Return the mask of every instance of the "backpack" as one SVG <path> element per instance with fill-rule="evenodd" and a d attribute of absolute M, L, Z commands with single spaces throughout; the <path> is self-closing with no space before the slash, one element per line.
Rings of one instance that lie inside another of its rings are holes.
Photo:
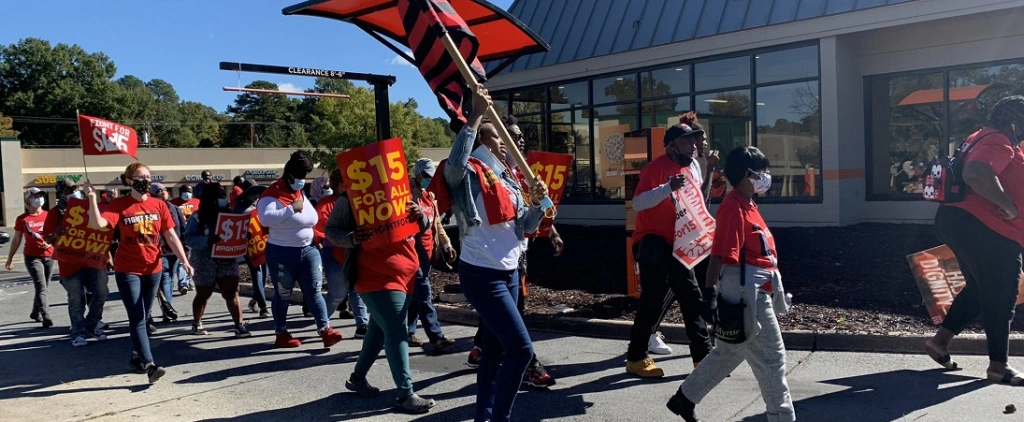
<path fill-rule="evenodd" d="M 936 158 L 931 164 L 922 186 L 922 195 L 925 200 L 944 204 L 961 202 L 964 198 L 968 186 L 963 182 L 962 175 L 963 166 L 967 155 L 971 149 L 989 135 L 1000 132 L 991 130 L 983 134 L 979 131 L 969 136 L 954 153 L 952 157 L 945 158 L 941 157 Z"/>

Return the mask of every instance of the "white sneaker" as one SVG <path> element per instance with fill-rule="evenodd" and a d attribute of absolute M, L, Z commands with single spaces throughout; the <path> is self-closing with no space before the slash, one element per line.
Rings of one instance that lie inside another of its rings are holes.
<path fill-rule="evenodd" d="M 663 341 L 664 337 L 659 331 L 651 335 L 648 348 L 650 353 L 658 355 L 667 355 L 672 353 L 672 349 Z"/>
<path fill-rule="evenodd" d="M 77 336 L 72 342 L 72 346 L 75 347 L 82 347 L 87 345 L 87 342 L 84 336 Z"/>

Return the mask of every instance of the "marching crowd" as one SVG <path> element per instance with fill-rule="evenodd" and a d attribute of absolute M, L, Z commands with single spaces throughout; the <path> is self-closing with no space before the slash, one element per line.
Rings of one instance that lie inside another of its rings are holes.
<path fill-rule="evenodd" d="M 87 346 L 89 338 L 106 341 L 103 307 L 108 293 L 107 274 L 112 270 L 127 313 L 131 343 L 130 366 L 154 383 L 167 372 L 155 362 L 148 337 L 159 329 L 153 323 L 153 304 L 158 301 L 164 322 L 179 319 L 171 297 L 194 291 L 191 333 L 209 335 L 202 321 L 209 300 L 217 290 L 228 306 L 235 336 L 250 337 L 239 296 L 239 265 L 247 266 L 254 292 L 247 309 L 258 318 L 273 318 L 276 348 L 294 348 L 303 345 L 286 328 L 291 292 L 297 284 L 303 293 L 303 316 L 313 318 L 324 348 L 337 344 L 343 336 L 330 325 L 333 312 L 356 321 L 355 337 L 362 338 L 362 349 L 345 387 L 363 397 L 381 393 L 366 376 L 383 349 L 395 384 L 398 409 L 411 413 L 427 413 L 436 403 L 415 393 L 409 365 L 409 348 L 429 344 L 439 354 L 455 343 L 443 334 L 432 302 L 429 277 L 433 265 L 457 268 L 463 294 L 479 315 L 480 324 L 467 364 L 477 369 L 476 421 L 508 421 L 521 384 L 547 389 L 556 383 L 538 360 L 522 316 L 528 234 L 537 230 L 546 214 L 540 202 L 549 194 L 542 180 L 528 184 L 484 111 L 491 105 L 487 90 L 477 85 L 468 122 L 457 136 L 448 159 L 438 163 L 421 158 L 411 172 L 413 200 L 407 204 L 409 221 L 417 225 L 416 235 L 375 248 L 362 248 L 376 233 L 358 225 L 339 170 L 304 185 L 314 163 L 300 151 L 290 157 L 279 180 L 261 187 L 238 177 L 228 189 L 205 172 L 203 182 L 172 199 L 163 184 L 153 182 L 147 165 L 129 164 L 121 178 L 130 194 L 98 193 L 88 182 L 82 187 L 67 179 L 57 182 L 57 204 L 44 211 L 45 192 L 33 187 L 25 192 L 27 212 L 18 217 L 6 269 L 23 241 L 26 266 L 34 282 L 36 292 L 30 318 L 48 328 L 54 325 L 47 298 L 55 241 L 66 229 L 68 200 L 87 199 L 90 229 L 112 231 L 115 240 L 106 269 L 57 262 L 60 282 L 67 294 L 72 346 Z M 774 240 L 754 200 L 772 186 L 768 160 L 756 147 L 740 147 L 728 153 L 720 167 L 717 153 L 707 151 L 707 135 L 691 112 L 664 133 L 665 154 L 643 167 L 632 201 L 637 214 L 633 253 L 639 268 L 642 291 L 626 354 L 626 372 L 648 379 L 665 376 L 647 353 L 670 354 L 657 329 L 673 300 L 682 308 L 694 369 L 666 405 L 686 421 L 698 421 L 695 409 L 703 398 L 744 360 L 748 362 L 758 382 L 770 421 L 794 421 L 796 417 L 785 374 L 786 352 L 776 315 L 786 314 L 789 305 L 779 272 Z M 1018 227 L 1019 189 L 1003 190 L 999 175 L 1024 171 L 1024 155 L 1006 138 L 1024 139 L 1024 98 L 998 104 L 985 130 L 988 141 L 964 168 L 964 180 L 978 192 L 962 206 L 940 208 L 936 226 L 966 267 L 967 289 L 957 298 L 946 324 L 926 347 L 933 359 L 948 369 L 958 369 L 946 351 L 953 336 L 979 314 L 983 314 L 991 351 L 990 378 L 1008 384 L 1022 384 L 1021 376 L 1006 364 L 1006 341 L 1022 247 L 999 234 Z M 671 253 L 680 214 L 675 193 L 686 186 L 699 187 L 706 202 L 712 173 L 724 175 L 731 187 L 717 211 L 710 256 L 702 275 L 684 265 Z M 248 213 L 268 231 L 264 261 L 211 258 L 211 250 L 219 241 L 216 224 L 219 213 Z M 457 254 L 440 218 L 451 212 L 459 227 L 461 250 Z M 989 239 L 961 237 L 948 227 L 972 224 Z M 523 136 L 513 116 L 503 121 L 513 140 L 524 148 Z M 553 227 L 549 238 L 558 256 L 563 252 L 564 242 Z M 273 284 L 273 297 L 263 296 L 267 281 Z M 420 321 L 427 340 L 415 336 Z M 1006 291 L 994 296 L 992 284 Z"/>

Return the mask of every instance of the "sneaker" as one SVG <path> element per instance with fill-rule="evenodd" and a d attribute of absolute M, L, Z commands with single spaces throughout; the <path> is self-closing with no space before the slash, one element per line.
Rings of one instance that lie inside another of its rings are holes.
<path fill-rule="evenodd" d="M 347 389 L 354 392 L 363 397 L 375 397 L 379 395 L 380 391 L 379 389 L 369 384 L 365 377 L 359 378 L 354 374 L 352 374 L 349 380 L 346 381 L 345 385 Z"/>
<path fill-rule="evenodd" d="M 189 290 L 187 286 L 181 286 L 178 291 L 181 296 L 186 296 Z"/>
<path fill-rule="evenodd" d="M 88 334 L 99 341 L 106 341 L 107 337 L 105 333 L 101 330 L 97 328 L 90 332 Z"/>
<path fill-rule="evenodd" d="M 264 308 L 260 310 L 258 319 L 265 319 L 271 317 L 271 315 L 269 311 L 265 308 Z"/>
<path fill-rule="evenodd" d="M 339 311 L 338 318 L 340 319 L 344 319 L 348 320 L 355 319 L 355 315 L 349 310 L 347 309 L 343 309 Z"/>
<path fill-rule="evenodd" d="M 466 365 L 471 368 L 478 368 L 480 361 L 480 357 L 482 349 L 478 347 L 474 347 L 470 352 L 467 360 Z"/>
<path fill-rule="evenodd" d="M 446 338 L 440 338 L 431 344 L 433 347 L 432 351 L 435 355 L 443 353 L 447 349 L 451 346 L 455 344 L 454 340 Z"/>
<path fill-rule="evenodd" d="M 72 342 L 73 343 L 71 343 L 73 347 L 82 347 L 87 345 L 87 341 L 84 336 L 76 336 Z"/>
<path fill-rule="evenodd" d="M 659 378 L 664 376 L 664 371 L 655 365 L 653 360 L 649 357 L 636 361 L 627 361 L 626 368 L 626 372 L 645 378 Z"/>
<path fill-rule="evenodd" d="M 179 315 L 173 307 L 169 302 L 165 302 L 161 304 L 161 308 L 163 316 L 165 322 L 174 322 L 178 320 Z"/>
<path fill-rule="evenodd" d="M 397 399 L 397 405 L 400 410 L 406 413 L 415 414 L 421 414 L 429 412 L 436 404 L 433 399 L 425 399 L 415 394 L 402 398 Z"/>
<path fill-rule="evenodd" d="M 250 310 L 252 313 L 256 313 L 257 311 L 257 307 L 256 309 L 257 303 L 258 302 L 254 299 L 251 299 L 248 304 L 248 306 Z"/>
<path fill-rule="evenodd" d="M 247 324 L 243 323 L 235 326 L 233 332 L 235 333 L 235 337 L 243 338 L 247 337 L 251 337 L 251 332 L 247 328 Z"/>
<path fill-rule="evenodd" d="M 193 335 L 197 335 L 206 336 L 211 334 L 205 329 L 205 328 L 202 323 L 193 323 L 192 326 L 192 333 Z"/>
<path fill-rule="evenodd" d="M 664 342 L 664 337 L 660 331 L 651 335 L 649 340 L 649 344 L 648 348 L 649 352 L 658 355 L 668 355 L 672 353 L 672 349 Z"/>
<path fill-rule="evenodd" d="M 275 343 L 275 347 L 280 348 L 296 348 L 301 346 L 301 341 L 292 337 L 289 332 L 283 332 L 276 335 Z"/>
<path fill-rule="evenodd" d="M 133 352 L 130 359 L 129 364 L 130 368 L 135 372 L 141 374 L 147 373 L 146 365 L 142 361 L 141 357 L 137 353 Z"/>
<path fill-rule="evenodd" d="M 368 331 L 368 327 L 362 326 L 364 327 L 357 327 L 355 333 L 354 337 L 357 338 L 365 338 L 366 335 Z"/>
<path fill-rule="evenodd" d="M 539 361 L 535 361 L 535 364 L 529 366 L 524 374 L 523 383 L 531 387 L 545 389 L 555 385 L 556 383 L 555 379 L 549 375 L 544 367 Z"/>
<path fill-rule="evenodd" d="M 414 335 L 410 335 L 408 339 L 408 345 L 411 347 L 420 347 L 427 343 L 423 340 Z"/>
<path fill-rule="evenodd" d="M 42 323 L 42 318 L 37 314 L 39 313 L 30 313 L 29 319 L 34 322 L 40 323 L 41 321 Z"/>
<path fill-rule="evenodd" d="M 677 389 L 676 393 L 671 397 L 665 406 L 673 413 L 682 417 L 685 422 L 701 422 L 695 415 L 695 404 L 687 398 Z"/>
<path fill-rule="evenodd" d="M 152 321 L 147 321 L 147 333 L 148 335 L 152 335 L 157 334 L 158 330 Z"/>
<path fill-rule="evenodd" d="M 48 318 L 44 318 L 42 322 L 42 327 L 45 328 L 49 328 L 53 326 L 54 324 L 52 320 Z"/>
<path fill-rule="evenodd" d="M 109 325 L 101 320 L 97 322 L 96 327 L 96 331 L 100 331 L 105 330 L 108 326 Z"/>
<path fill-rule="evenodd" d="M 342 333 L 334 331 L 331 327 L 325 327 L 320 333 L 325 348 L 329 348 L 334 345 L 341 341 L 343 338 Z"/>
<path fill-rule="evenodd" d="M 155 364 L 150 363 L 147 370 L 148 380 L 150 384 L 154 383 L 166 374 L 166 371 L 162 368 L 155 365 Z"/>

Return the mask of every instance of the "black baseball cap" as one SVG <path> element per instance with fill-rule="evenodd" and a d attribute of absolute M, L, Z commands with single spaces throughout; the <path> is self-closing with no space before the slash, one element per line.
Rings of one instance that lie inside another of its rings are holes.
<path fill-rule="evenodd" d="M 694 128 L 689 125 L 680 123 L 672 126 L 666 131 L 664 138 L 664 143 L 666 144 L 678 138 L 692 136 L 698 134 L 702 135 L 706 132 L 701 129 Z"/>
<path fill-rule="evenodd" d="M 59 194 L 66 192 L 77 190 L 78 186 L 71 178 L 65 178 L 58 181 L 55 186 L 55 191 Z"/>

